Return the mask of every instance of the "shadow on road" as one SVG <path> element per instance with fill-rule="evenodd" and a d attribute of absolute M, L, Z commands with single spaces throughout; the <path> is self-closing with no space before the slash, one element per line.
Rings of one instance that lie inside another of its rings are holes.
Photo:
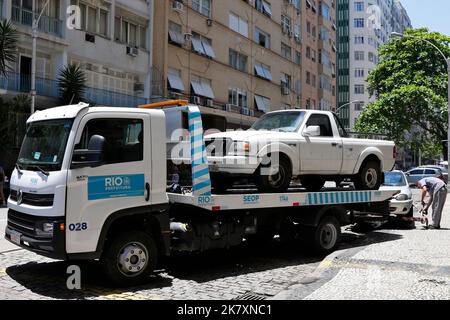
<path fill-rule="evenodd" d="M 309 256 L 296 244 L 285 245 L 275 239 L 270 244 L 259 247 L 251 246 L 245 243 L 238 247 L 230 250 L 218 250 L 210 252 L 197 254 L 180 254 L 164 260 L 165 269 L 154 274 L 147 284 L 130 288 L 111 288 L 98 262 L 68 262 L 28 263 L 7 268 L 6 273 L 16 282 L 35 293 L 44 297 L 59 299 L 86 299 L 99 297 L 120 298 L 121 294 L 132 293 L 163 288 L 172 286 L 174 278 L 181 280 L 193 281 L 200 283 L 226 278 L 292 266 L 297 266 L 321 262 L 324 257 Z M 401 236 L 387 233 L 377 232 L 369 235 L 343 232 L 341 249 L 361 247 L 376 243 L 398 240 Z M 66 284 L 68 275 L 66 271 L 68 266 L 75 264 L 80 266 L 82 274 L 82 290 L 68 290 Z M 151 293 L 145 293 L 145 297 L 152 298 Z"/>

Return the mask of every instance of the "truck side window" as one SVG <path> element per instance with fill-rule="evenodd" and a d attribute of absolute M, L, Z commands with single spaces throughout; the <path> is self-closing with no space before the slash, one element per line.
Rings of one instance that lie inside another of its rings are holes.
<path fill-rule="evenodd" d="M 333 137 L 333 133 L 330 120 L 328 116 L 326 115 L 318 114 L 314 114 L 309 117 L 307 124 L 307 127 L 312 126 L 319 126 L 321 130 L 321 137 Z"/>
<path fill-rule="evenodd" d="M 88 122 L 85 127 L 79 144 L 75 146 L 75 149 L 87 149 L 90 138 L 94 135 L 98 135 L 102 136 L 106 139 L 105 154 L 105 159 L 106 164 L 110 164 L 143 161 L 143 145 L 144 141 L 143 136 L 143 121 L 135 119 L 95 119 Z"/>

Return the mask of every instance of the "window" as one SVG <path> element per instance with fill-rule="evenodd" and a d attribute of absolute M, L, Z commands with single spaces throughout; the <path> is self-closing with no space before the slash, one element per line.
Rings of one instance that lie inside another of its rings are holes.
<path fill-rule="evenodd" d="M 357 111 L 362 111 L 364 106 L 364 103 L 360 102 L 359 103 L 355 103 L 354 106 L 354 110 Z"/>
<path fill-rule="evenodd" d="M 364 37 L 362 36 L 355 36 L 355 44 L 364 44 Z"/>
<path fill-rule="evenodd" d="M 292 81 L 292 79 L 290 75 L 283 73 L 281 73 L 281 85 L 284 89 L 285 88 L 291 89 Z"/>
<path fill-rule="evenodd" d="M 295 62 L 297 65 L 301 65 L 301 52 L 297 51 L 295 53 Z"/>
<path fill-rule="evenodd" d="M 362 18 L 355 18 L 354 21 L 354 28 L 364 28 L 364 19 Z"/>
<path fill-rule="evenodd" d="M 104 36 L 107 36 L 108 32 L 108 12 L 104 10 L 100 10 L 100 18 L 99 33 Z"/>
<path fill-rule="evenodd" d="M 355 77 L 358 78 L 364 78 L 365 74 L 365 70 L 363 69 L 355 69 Z"/>
<path fill-rule="evenodd" d="M 132 119 L 95 119 L 88 122 L 84 128 L 80 142 L 74 149 L 88 149 L 88 145 L 91 137 L 95 135 L 99 135 L 104 137 L 106 141 L 105 147 L 105 156 L 104 160 L 105 164 L 110 164 L 143 161 L 143 155 L 144 142 L 143 131 L 143 124 L 142 120 Z"/>
<path fill-rule="evenodd" d="M 270 35 L 267 33 L 258 28 L 256 28 L 255 33 L 255 38 L 254 40 L 260 45 L 268 49 L 270 48 Z"/>
<path fill-rule="evenodd" d="M 329 6 L 322 1 L 321 0 L 320 7 L 320 12 L 323 17 L 327 20 L 330 20 L 331 22 L 331 15 Z"/>
<path fill-rule="evenodd" d="M 287 34 L 291 32 L 291 20 L 288 16 L 284 15 L 282 15 L 281 18 L 281 22 L 282 32 L 285 34 Z"/>
<path fill-rule="evenodd" d="M 308 46 L 306 49 L 306 57 L 309 59 L 311 59 L 311 48 Z"/>
<path fill-rule="evenodd" d="M 377 63 L 377 59 L 378 59 L 376 55 L 374 53 L 370 52 L 368 54 L 368 58 L 370 62 L 372 62 L 376 64 Z"/>
<path fill-rule="evenodd" d="M 414 170 L 410 172 L 409 171 L 410 175 L 422 175 L 424 174 L 424 170 Z"/>
<path fill-rule="evenodd" d="M 192 50 L 197 53 L 203 55 L 204 55 L 210 58 L 215 58 L 215 54 L 213 49 L 211 40 L 198 34 L 194 32 L 193 31 L 192 44 Z"/>
<path fill-rule="evenodd" d="M 211 17 L 211 1 L 213 0 L 192 0 L 192 9 L 208 17 Z"/>
<path fill-rule="evenodd" d="M 311 85 L 315 88 L 316 88 L 317 78 L 316 80 L 316 75 L 312 74 L 311 77 Z"/>
<path fill-rule="evenodd" d="M 365 55 L 364 51 L 355 51 L 355 60 L 358 61 L 364 61 L 365 59 Z"/>
<path fill-rule="evenodd" d="M 228 104 L 229 103 L 240 107 L 244 107 L 247 108 L 248 106 L 247 92 L 237 88 L 230 88 L 228 92 L 229 92 Z"/>
<path fill-rule="evenodd" d="M 357 94 L 364 94 L 365 88 L 365 86 L 363 85 L 355 85 L 354 88 L 354 93 Z"/>
<path fill-rule="evenodd" d="M 215 97 L 212 88 L 211 84 L 211 80 L 207 79 L 197 76 L 193 75 L 191 81 L 191 85 L 194 95 L 205 97 L 210 99 L 214 99 Z"/>
<path fill-rule="evenodd" d="M 173 68 L 168 67 L 168 82 L 170 89 L 183 92 L 184 90 L 184 85 L 181 76 L 181 71 Z"/>
<path fill-rule="evenodd" d="M 170 42 L 175 44 L 182 45 L 184 44 L 184 38 L 182 32 L 182 26 L 171 21 L 169 21 L 169 40 Z"/>
<path fill-rule="evenodd" d="M 255 8 L 262 13 L 270 17 L 272 16 L 272 12 L 271 5 L 269 2 L 262 0 L 256 0 L 255 3 Z"/>
<path fill-rule="evenodd" d="M 306 72 L 306 83 L 310 85 L 311 83 L 311 74 L 310 72 Z"/>
<path fill-rule="evenodd" d="M 326 115 L 316 114 L 314 114 L 310 116 L 306 125 L 307 127 L 312 126 L 319 126 L 320 128 L 320 137 L 334 137 L 333 133 L 330 120 L 328 116 Z"/>
<path fill-rule="evenodd" d="M 266 65 L 260 63 L 256 63 L 255 66 L 255 75 L 262 78 L 267 80 L 272 81 L 272 75 L 270 69 L 270 67 Z"/>
<path fill-rule="evenodd" d="M 108 36 L 108 30 L 109 12 L 94 6 L 88 5 L 77 0 L 72 0 L 71 3 L 73 5 L 78 5 L 80 9 L 81 13 L 81 30 L 83 30 L 93 34 L 98 34 L 104 36 Z M 58 4 L 52 4 L 52 0 L 49 5 L 44 11 L 44 15 L 49 14 L 53 17 L 59 17 L 59 9 Z M 41 3 L 36 1 L 36 3 Z"/>
<path fill-rule="evenodd" d="M 292 58 L 292 51 L 291 47 L 283 43 L 281 43 L 281 55 L 285 58 L 289 60 L 293 59 Z"/>
<path fill-rule="evenodd" d="M 236 32 L 237 32 L 246 37 L 248 37 L 248 23 L 247 21 L 232 13 L 230 13 L 229 18 L 229 27 Z"/>
<path fill-rule="evenodd" d="M 266 113 L 270 111 L 271 109 L 271 102 L 270 98 L 258 95 L 255 94 L 255 105 L 257 110 Z"/>
<path fill-rule="evenodd" d="M 145 40 L 146 36 L 146 27 L 133 23 L 121 17 L 116 17 L 115 22 L 115 39 L 118 41 L 126 44 L 133 47 L 145 47 L 145 42 L 141 44 L 141 41 Z M 138 33 L 143 33 L 144 35 L 143 37 Z"/>
<path fill-rule="evenodd" d="M 359 12 L 363 12 L 364 10 L 364 2 L 355 2 L 354 5 L 354 11 Z"/>
<path fill-rule="evenodd" d="M 229 49 L 229 62 L 230 66 L 237 70 L 244 72 L 247 72 L 248 68 L 247 65 L 248 57 L 232 49 Z"/>

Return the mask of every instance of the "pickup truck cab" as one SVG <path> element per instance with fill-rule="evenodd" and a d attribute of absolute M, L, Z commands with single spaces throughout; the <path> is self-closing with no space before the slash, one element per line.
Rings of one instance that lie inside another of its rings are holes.
<path fill-rule="evenodd" d="M 395 164 L 396 148 L 394 142 L 388 141 L 350 138 L 336 116 L 333 112 L 310 110 L 288 110 L 268 113 L 255 122 L 249 130 L 211 134 L 205 137 L 211 174 L 214 188 L 225 190 L 237 177 L 248 176 L 253 177 L 258 188 L 264 192 L 284 192 L 289 186 L 293 177 L 299 177 L 303 186 L 309 191 L 319 191 L 327 180 L 339 182 L 350 177 L 358 190 L 378 190 L 383 180 L 383 172 L 392 170 Z"/>

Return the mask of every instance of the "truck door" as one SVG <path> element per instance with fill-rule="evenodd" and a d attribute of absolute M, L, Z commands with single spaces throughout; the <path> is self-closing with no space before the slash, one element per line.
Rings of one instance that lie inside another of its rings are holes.
<path fill-rule="evenodd" d="M 320 126 L 320 136 L 316 137 L 305 137 L 300 150 L 301 165 L 302 165 L 301 171 L 313 174 L 339 174 L 342 166 L 343 151 L 342 146 L 342 138 L 334 136 L 333 129 L 329 115 L 323 114 L 312 114 L 307 121 L 305 129 L 310 126 Z"/>
<path fill-rule="evenodd" d="M 71 168 L 68 173 L 66 216 L 66 243 L 67 253 L 84 253 L 95 252 L 102 227 L 107 218 L 112 214 L 119 211 L 137 207 L 142 207 L 152 205 L 149 191 L 151 169 L 150 116 L 145 114 L 119 114 L 113 116 L 109 114 L 93 113 L 85 116 L 81 121 L 77 131 L 74 150 L 83 150 L 90 149 L 89 145 L 93 136 L 100 136 L 104 138 L 104 150 L 100 164 L 75 169 L 74 165 L 77 154 L 73 154 Z"/>

